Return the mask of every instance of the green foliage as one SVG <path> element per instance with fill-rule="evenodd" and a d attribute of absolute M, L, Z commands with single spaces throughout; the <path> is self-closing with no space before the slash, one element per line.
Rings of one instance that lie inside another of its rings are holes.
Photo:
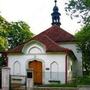
<path fill-rule="evenodd" d="M 8 44 L 7 40 L 3 37 L 0 36 L 0 51 L 3 51 L 7 49 L 8 48 Z"/>
<path fill-rule="evenodd" d="M 55 84 L 49 84 L 39 85 L 39 87 L 77 87 L 77 84 L 76 83 L 72 83 L 62 84 L 57 83 Z"/>
<path fill-rule="evenodd" d="M 30 26 L 29 28 L 28 24 L 26 24 L 26 23 L 22 21 L 16 22 L 12 22 L 10 23 L 7 21 L 1 16 L 0 17 L 0 51 L 4 51 L 5 50 L 9 48 L 7 47 L 12 48 L 13 48 L 22 43 L 29 39 L 33 36 L 33 34 L 30 30 Z"/>
<path fill-rule="evenodd" d="M 66 3 L 66 7 L 65 8 L 66 12 L 70 14 L 71 16 L 72 19 L 74 17 L 72 16 L 77 17 L 81 17 L 83 19 L 84 23 L 88 23 L 89 22 L 90 24 L 90 0 L 69 0 L 69 3 Z M 81 22 L 81 21 L 80 20 L 80 22 Z"/>
<path fill-rule="evenodd" d="M 1 15 L 0 18 L 0 36 L 4 37 L 4 38 L 8 36 L 9 24 Z"/>
<path fill-rule="evenodd" d="M 83 66 L 83 71 L 86 72 L 87 76 L 88 75 L 90 74 L 90 24 L 88 25 L 86 25 L 81 29 L 82 30 L 77 33 L 75 34 L 77 35 L 75 35 L 78 46 L 81 48 L 82 52 Z"/>
<path fill-rule="evenodd" d="M 86 76 L 82 77 L 76 77 L 74 81 L 72 83 L 76 85 L 90 85 L 90 77 L 89 76 Z"/>
<path fill-rule="evenodd" d="M 66 84 L 57 83 L 53 84 L 49 84 L 41 85 L 41 87 L 77 87 L 81 85 L 81 86 L 84 85 L 90 85 L 90 76 L 85 76 L 83 77 L 75 77 L 73 81 Z"/>
<path fill-rule="evenodd" d="M 6 50 L 8 46 L 7 38 L 8 34 L 8 28 L 9 24 L 1 15 L 0 18 L 0 51 Z"/>
<path fill-rule="evenodd" d="M 13 48 L 22 43 L 29 39 L 33 36 L 33 34 L 30 30 L 29 28 L 30 28 L 25 22 L 21 21 L 17 22 L 12 22 L 10 26 L 9 34 L 8 38 L 9 36 L 9 45 L 12 49 Z"/>

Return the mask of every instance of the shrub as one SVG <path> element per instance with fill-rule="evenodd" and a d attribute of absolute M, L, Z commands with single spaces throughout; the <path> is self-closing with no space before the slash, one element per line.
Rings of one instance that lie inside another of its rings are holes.
<path fill-rule="evenodd" d="M 78 77 L 72 82 L 78 85 L 90 85 L 90 76 L 84 76 L 82 77 Z"/>

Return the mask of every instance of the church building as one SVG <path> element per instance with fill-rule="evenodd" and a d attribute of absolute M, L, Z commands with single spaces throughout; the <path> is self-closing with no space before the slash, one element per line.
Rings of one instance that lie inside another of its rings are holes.
<path fill-rule="evenodd" d="M 75 41 L 75 37 L 71 34 L 66 31 L 60 27 L 61 23 L 60 22 L 60 15 L 59 10 L 57 5 L 57 1 L 55 0 L 55 6 L 53 7 L 53 11 L 51 15 L 52 17 L 52 26 L 47 29 L 39 34 L 35 36 L 26 42 L 20 45 L 15 48 L 8 51 L 8 66 L 10 69 L 10 74 L 13 75 L 19 75 L 17 76 L 23 75 L 27 76 L 27 70 L 32 70 L 33 72 L 33 80 L 34 84 L 49 84 L 53 82 L 67 83 L 71 81 L 73 77 L 77 76 L 75 75 L 81 76 L 82 74 L 82 54 L 77 49 L 77 45 Z"/>

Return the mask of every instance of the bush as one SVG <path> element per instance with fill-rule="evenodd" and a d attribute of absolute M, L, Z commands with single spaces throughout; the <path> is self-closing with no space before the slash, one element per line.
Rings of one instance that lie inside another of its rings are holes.
<path fill-rule="evenodd" d="M 74 78 L 72 82 L 66 84 L 56 83 L 57 84 L 53 83 L 49 84 L 41 85 L 41 87 L 76 87 L 80 85 L 90 85 L 90 76 L 84 76 L 82 77 L 78 77 Z"/>
<path fill-rule="evenodd" d="M 90 85 L 90 76 L 84 76 L 82 77 L 78 77 L 72 82 L 78 85 Z"/>

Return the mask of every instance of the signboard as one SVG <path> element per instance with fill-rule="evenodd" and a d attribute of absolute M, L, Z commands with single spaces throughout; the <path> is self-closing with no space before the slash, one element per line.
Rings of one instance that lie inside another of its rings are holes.
<path fill-rule="evenodd" d="M 27 72 L 27 78 L 32 78 L 32 72 Z"/>

